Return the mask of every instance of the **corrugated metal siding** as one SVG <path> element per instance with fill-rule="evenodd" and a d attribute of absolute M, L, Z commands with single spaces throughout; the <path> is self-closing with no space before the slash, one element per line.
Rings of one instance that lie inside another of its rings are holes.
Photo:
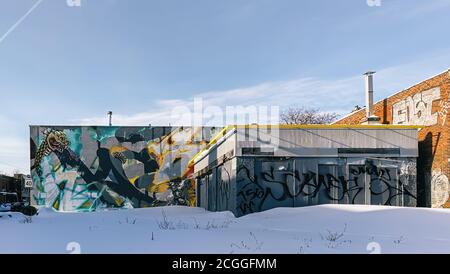
<path fill-rule="evenodd" d="M 324 149 L 343 148 L 400 148 L 401 151 L 409 154 L 406 156 L 417 156 L 418 152 L 417 129 L 314 129 L 307 129 L 299 128 L 297 129 L 281 129 L 277 132 L 272 132 L 270 135 L 265 132 L 259 132 L 259 137 L 272 140 L 271 144 L 280 151 L 276 154 L 280 156 L 284 153 L 288 156 L 299 152 L 299 149 L 308 149 L 309 153 L 313 153 L 312 149 L 316 149 L 319 157 L 323 153 Z M 244 130 L 239 129 L 237 134 L 238 144 L 237 151 L 251 144 L 249 141 L 249 134 L 244 132 Z M 250 133 L 250 140 L 256 139 L 257 133 Z M 337 153 L 332 150 L 326 155 L 333 155 Z M 261 142 L 256 142 L 260 145 L 268 145 Z M 256 131 L 256 129 L 251 130 Z"/>

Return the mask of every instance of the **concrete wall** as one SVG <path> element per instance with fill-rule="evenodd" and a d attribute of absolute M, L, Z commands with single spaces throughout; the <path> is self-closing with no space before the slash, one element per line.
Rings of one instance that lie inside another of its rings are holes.
<path fill-rule="evenodd" d="M 46 206 L 62 211 L 88 211 L 104 207 L 143 207 L 174 204 L 195 205 L 195 181 L 191 177 L 193 170 L 190 160 L 223 128 L 205 127 L 200 128 L 182 127 L 106 127 L 32 126 L 30 130 L 31 154 L 31 173 L 34 187 L 31 194 L 33 204 Z"/>
<path fill-rule="evenodd" d="M 381 118 L 383 124 L 417 125 L 424 126 L 419 132 L 418 184 L 418 205 L 430 207 L 450 207 L 449 193 L 450 189 L 448 178 L 450 174 L 449 161 L 450 157 L 449 152 L 449 110 L 450 72 L 447 71 L 395 94 L 378 102 L 374 106 L 374 114 Z M 365 114 L 365 109 L 363 109 L 352 113 L 339 120 L 336 124 L 359 124 L 364 120 Z"/>

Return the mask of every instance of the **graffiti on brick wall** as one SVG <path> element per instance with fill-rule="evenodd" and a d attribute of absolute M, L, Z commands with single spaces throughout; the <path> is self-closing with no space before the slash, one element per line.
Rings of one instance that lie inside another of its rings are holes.
<path fill-rule="evenodd" d="M 443 207 L 444 204 L 448 201 L 449 197 L 450 186 L 449 185 L 449 181 L 446 175 L 439 170 L 435 170 L 432 172 L 431 183 L 431 193 L 432 207 L 434 208 L 438 208 Z"/>
<path fill-rule="evenodd" d="M 237 178 L 238 190 L 237 212 L 242 215 L 263 210 L 277 206 L 300 206 L 329 203 L 360 204 L 368 204 L 367 195 L 371 196 L 369 204 L 390 205 L 404 205 L 413 204 L 416 199 L 414 186 L 415 176 L 415 162 L 403 163 L 399 166 L 385 165 L 380 166 L 368 161 L 363 165 L 350 165 L 346 166 L 332 165 L 319 165 L 318 170 L 313 168 L 307 168 L 297 163 L 294 169 L 294 163 L 288 161 L 281 164 L 276 162 L 270 163 L 256 167 L 255 161 L 246 158 L 239 166 Z"/>
<path fill-rule="evenodd" d="M 439 106 L 438 117 L 440 117 L 441 121 L 441 123 L 444 127 L 446 120 L 447 116 L 450 106 L 450 102 L 447 102 L 443 100 L 442 99 L 439 103 Z"/>
<path fill-rule="evenodd" d="M 433 88 L 410 96 L 403 100 L 393 104 L 393 124 L 420 125 L 429 126 L 438 124 L 439 119 L 445 123 L 445 120 L 448 107 L 448 103 L 441 101 L 440 110 L 434 113 L 432 107 L 434 101 L 440 100 L 440 88 Z"/>
<path fill-rule="evenodd" d="M 144 207 L 164 205 L 195 205 L 195 181 L 192 177 L 193 169 L 190 161 L 220 129 L 206 128 L 135 127 L 131 128 L 111 127 L 70 127 L 66 128 L 46 128 L 31 138 L 31 170 L 35 186 L 33 197 L 34 202 L 39 205 L 45 205 L 61 211 L 89 211 L 105 207 Z"/>

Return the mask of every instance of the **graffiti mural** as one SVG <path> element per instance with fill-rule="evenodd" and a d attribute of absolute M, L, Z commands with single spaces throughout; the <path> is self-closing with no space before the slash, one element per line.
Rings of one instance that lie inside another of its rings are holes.
<path fill-rule="evenodd" d="M 61 211 L 91 211 L 99 208 L 110 207 L 124 208 L 169 205 L 195 205 L 195 181 L 192 177 L 193 170 L 191 159 L 222 129 L 211 127 L 81 127 L 46 127 L 32 126 L 31 131 L 31 169 L 34 185 L 32 201 L 38 205 L 45 205 Z"/>
<path fill-rule="evenodd" d="M 435 208 L 441 208 L 448 201 L 449 197 L 450 186 L 449 185 L 449 181 L 446 175 L 439 170 L 436 170 L 432 172 L 431 184 L 431 199 L 432 207 Z"/>
<path fill-rule="evenodd" d="M 414 94 L 413 96 L 409 96 L 405 99 L 396 103 L 392 105 L 393 111 L 393 124 L 422 125 L 429 126 L 434 125 L 438 123 L 438 118 L 442 117 L 444 124 L 445 122 L 446 115 L 442 115 L 447 112 L 447 104 L 441 104 L 439 112 L 433 112 L 432 107 L 434 101 L 440 100 L 440 88 L 434 88 L 418 93 Z"/>
<path fill-rule="evenodd" d="M 450 106 L 450 102 L 447 102 L 443 100 L 442 99 L 439 103 L 439 111 L 437 112 L 439 117 L 441 117 L 441 121 L 442 121 L 441 125 L 444 126 L 445 124 L 448 113 Z"/>
<path fill-rule="evenodd" d="M 246 158 L 240 160 L 237 171 L 237 206 L 236 210 L 238 215 L 243 215 L 276 207 L 294 207 L 329 203 L 352 204 L 366 204 L 404 206 L 415 206 L 416 192 L 414 185 L 416 173 L 414 160 L 409 161 L 405 160 L 385 163 L 378 160 L 368 160 L 360 164 L 333 163 L 321 164 L 316 160 L 312 159 L 280 160 L 266 160 Z"/>

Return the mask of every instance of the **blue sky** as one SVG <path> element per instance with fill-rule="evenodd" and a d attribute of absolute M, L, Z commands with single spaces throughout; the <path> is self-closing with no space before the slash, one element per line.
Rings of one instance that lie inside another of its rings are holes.
<path fill-rule="evenodd" d="M 380 6 L 369 6 L 365 0 L 332 1 L 328 0 L 161 0 L 80 0 L 80 7 L 70 7 L 65 0 L 42 0 L 14 29 L 10 29 L 38 0 L 0 0 L 0 59 L 0 170 L 7 171 L 17 169 L 28 172 L 28 124 L 107 124 L 106 112 L 113 109 L 115 124 L 127 125 L 167 124 L 170 110 L 178 106 L 192 106 L 193 97 L 201 97 L 206 105 L 276 105 L 282 108 L 292 105 L 302 105 L 345 114 L 357 104 L 364 105 L 364 85 L 362 75 L 366 70 L 375 70 L 375 99 L 380 99 L 450 68 L 450 36 L 448 35 L 450 0 L 380 0 Z"/>

